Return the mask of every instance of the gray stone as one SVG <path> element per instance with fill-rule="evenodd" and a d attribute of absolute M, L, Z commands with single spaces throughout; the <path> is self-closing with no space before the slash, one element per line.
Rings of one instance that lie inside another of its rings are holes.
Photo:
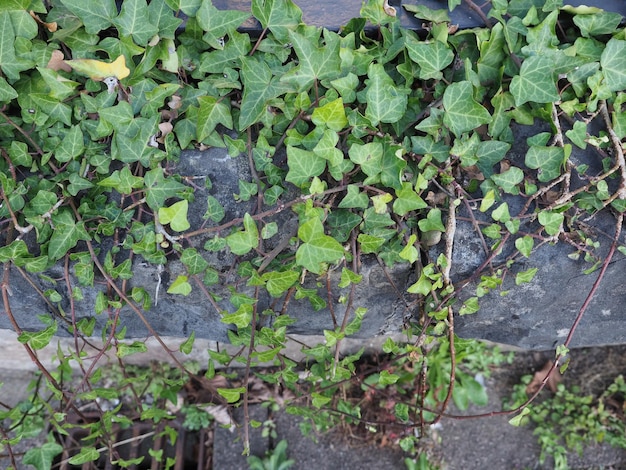
<path fill-rule="evenodd" d="M 456 317 L 456 334 L 533 349 L 552 348 L 564 340 L 578 311 L 598 274 L 582 274 L 591 264 L 566 257 L 576 250 L 561 240 L 551 244 L 545 243 L 537 248 L 529 259 L 518 260 L 507 269 L 502 286 L 481 298 L 481 310 L 476 314 Z M 175 255 L 170 255 L 168 264 L 161 268 L 136 255 L 133 260 L 134 277 L 128 281 L 127 290 L 135 286 L 145 287 L 153 299 L 153 306 L 143 314 L 145 321 L 128 307 L 121 308 L 116 332 L 126 327 L 126 338 L 146 337 L 151 334 L 146 322 L 159 335 L 183 337 L 194 331 L 197 337 L 224 342 L 236 328 L 221 321 L 224 312 L 235 312 L 228 288 L 236 279 L 237 257 L 228 251 L 210 252 L 202 248 L 215 233 L 204 234 L 180 241 L 184 248 L 196 248 L 210 265 L 220 273 L 220 283 L 206 288 L 211 299 L 200 289 L 201 279 L 189 279 L 194 288 L 189 296 L 171 295 L 166 292 L 171 283 L 186 271 Z M 256 197 L 244 202 L 232 196 L 239 193 L 239 180 L 253 181 L 246 155 L 231 157 L 225 149 L 212 148 L 205 151 L 183 151 L 178 162 L 169 164 L 168 170 L 194 186 L 194 198 L 189 207 L 191 230 L 214 227 L 245 215 L 273 208 L 256 206 Z M 355 287 L 351 311 L 358 307 L 368 308 L 357 338 L 368 338 L 385 333 L 399 333 L 408 319 L 417 316 L 417 309 L 410 304 L 416 299 L 405 291 L 416 280 L 414 271 L 407 263 L 384 269 L 374 257 L 362 256 L 360 271 L 364 280 Z M 105 283 L 96 276 L 95 288 L 82 288 L 83 300 L 70 303 L 64 279 L 64 268 L 60 262 L 42 276 L 28 275 L 28 280 L 14 268 L 10 269 L 12 311 L 20 328 L 27 330 L 38 330 L 45 326 L 37 315 L 50 313 L 60 324 L 58 335 L 72 335 L 70 318 L 92 317 L 97 293 Z M 326 278 L 307 274 L 302 287 L 316 289 L 320 297 L 332 306 L 316 311 L 308 300 L 290 297 L 286 308 L 283 299 L 272 299 L 266 294 L 259 294 L 258 312 L 269 309 L 278 314 L 284 311 L 296 321 L 288 330 L 290 334 L 319 335 L 342 324 L 351 288 L 338 289 L 340 270 L 331 270 L 330 275 L 331 294 L 326 291 Z M 576 334 L 573 345 L 582 346 L 624 343 L 626 312 L 620 307 L 626 299 L 623 288 L 624 255 L 617 253 Z M 468 217 L 465 207 L 460 205 L 455 236 L 451 277 L 460 295 L 454 307 L 457 312 L 463 301 L 474 294 L 477 280 L 472 277 L 487 255 Z M 581 225 L 580 219 L 567 229 L 572 236 L 580 229 L 599 238 L 601 245 L 596 254 L 601 259 L 606 256 L 614 229 L 614 217 L 605 210 Z M 265 223 L 275 221 L 279 227 L 278 235 L 263 241 L 262 251 L 267 253 L 297 233 L 297 215 L 289 208 L 281 207 L 263 219 Z M 515 144 L 507 156 L 513 164 L 523 167 L 527 137 L 546 129 L 539 125 L 531 127 L 514 126 Z M 590 164 L 589 175 L 602 172 L 600 159 L 589 151 L 576 149 L 570 159 L 575 164 Z M 225 208 L 225 218 L 219 223 L 204 219 L 208 194 L 216 197 Z M 48 304 L 33 290 L 32 282 L 41 292 L 54 288 L 63 298 L 59 305 Z M 112 318 L 104 312 L 96 316 L 95 337 L 109 331 Z M 515 273 L 537 267 L 537 274 L 530 284 L 515 286 Z M 503 266 L 514 250 L 512 237 L 492 263 L 494 267 Z M 524 198 L 506 195 L 511 214 L 516 216 L 525 202 Z M 520 226 L 520 233 L 533 233 L 540 225 L 529 216 Z M 254 286 L 237 284 L 237 292 L 254 297 Z M 445 249 L 443 241 L 428 252 L 433 261 Z M 0 311 L 0 328 L 13 328 L 5 312 Z M 298 192 L 293 190 L 282 197 L 282 204 L 299 196 Z M 110 248 L 111 240 L 103 239 L 100 256 Z M 260 315 L 261 326 L 273 321 L 274 316 Z M 475 211 L 474 216 L 491 224 L 488 216 Z M 295 255 L 295 245 L 287 245 L 287 257 Z M 223 238 L 231 232 L 229 226 L 218 234 Z M 256 254 L 252 252 L 241 259 L 250 261 Z M 72 286 L 78 286 L 77 280 L 70 275 Z M 575 188 L 584 182 L 572 181 Z M 211 181 L 210 190 L 206 184 L 207 176 Z"/>

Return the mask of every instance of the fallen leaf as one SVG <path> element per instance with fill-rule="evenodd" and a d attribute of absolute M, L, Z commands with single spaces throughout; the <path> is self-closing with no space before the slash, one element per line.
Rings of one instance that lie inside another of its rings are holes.
<path fill-rule="evenodd" d="M 126 67 L 124 55 L 120 55 L 116 60 L 111 63 L 107 63 L 102 61 L 91 59 L 84 59 L 66 60 L 65 62 L 71 66 L 76 72 L 89 77 L 90 78 L 95 81 L 101 81 L 107 78 L 113 77 L 120 80 L 126 77 L 130 74 L 130 70 Z"/>
<path fill-rule="evenodd" d="M 31 16 L 35 21 L 48 29 L 49 32 L 56 32 L 58 28 L 57 22 L 53 22 L 47 23 L 41 20 L 39 16 L 33 11 L 32 10 L 29 12 Z"/>
<path fill-rule="evenodd" d="M 67 72 L 71 72 L 72 68 L 65 62 L 63 52 L 59 50 L 53 50 L 49 61 L 46 67 L 52 70 L 57 71 L 62 70 Z"/>
<path fill-rule="evenodd" d="M 188 402 L 193 404 L 202 403 L 225 404 L 225 399 L 217 393 L 217 388 L 227 388 L 229 385 L 227 381 L 223 376 L 217 375 L 211 379 L 207 379 L 206 377 L 197 375 L 195 376 L 191 376 L 188 382 L 184 385 L 183 389 L 186 395 Z"/>
<path fill-rule="evenodd" d="M 547 361 L 540 371 L 536 371 L 531 381 L 526 388 L 526 393 L 529 395 L 536 393 L 539 389 L 553 365 L 553 361 Z M 546 385 L 554 394 L 557 390 L 557 386 L 562 380 L 562 376 L 557 367 L 547 379 Z"/>

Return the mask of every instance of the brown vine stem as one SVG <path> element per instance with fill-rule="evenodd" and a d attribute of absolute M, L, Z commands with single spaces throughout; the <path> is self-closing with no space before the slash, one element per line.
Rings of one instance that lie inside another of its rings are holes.
<path fill-rule="evenodd" d="M 106 281 L 108 286 L 112 288 L 122 301 L 126 303 L 140 319 L 147 329 L 151 336 L 153 336 L 168 354 L 180 370 L 187 372 L 185 367 L 166 345 L 162 339 L 150 324 L 145 316 L 137 306 L 135 305 L 115 282 L 106 271 L 99 260 L 97 256 L 91 240 L 87 240 L 86 244 L 92 260 L 94 264 L 98 269 Z M 76 218 L 80 222 L 82 219 L 73 201 L 69 201 Z"/>
<path fill-rule="evenodd" d="M 624 154 L 624 149 L 621 141 L 613 129 L 610 117 L 608 112 L 606 100 L 602 100 L 600 108 L 600 112 L 603 118 L 608 131 L 615 154 L 615 157 L 621 173 L 621 182 L 617 192 L 620 199 L 626 199 L 626 162 Z"/>
<path fill-rule="evenodd" d="M 341 186 L 329 189 L 319 194 L 304 195 L 285 203 L 280 203 L 274 208 L 251 216 L 253 220 L 257 221 L 262 219 L 279 213 L 297 204 L 308 200 L 318 196 L 322 197 L 331 194 L 345 191 L 348 185 L 343 185 Z M 243 218 L 235 218 L 228 222 L 216 227 L 209 227 L 200 229 L 178 236 L 170 237 L 174 240 L 180 240 L 189 239 L 195 236 L 219 232 L 236 225 L 243 223 Z"/>

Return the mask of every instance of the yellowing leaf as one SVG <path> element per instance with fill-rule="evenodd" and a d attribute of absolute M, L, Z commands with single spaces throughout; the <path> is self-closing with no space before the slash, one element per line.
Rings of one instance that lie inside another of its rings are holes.
<path fill-rule="evenodd" d="M 77 72 L 90 78 L 96 81 L 101 81 L 109 77 L 114 77 L 120 80 L 126 77 L 130 74 L 130 70 L 126 67 L 124 55 L 120 55 L 114 62 L 108 63 L 91 59 L 78 59 L 64 61 L 68 64 Z"/>

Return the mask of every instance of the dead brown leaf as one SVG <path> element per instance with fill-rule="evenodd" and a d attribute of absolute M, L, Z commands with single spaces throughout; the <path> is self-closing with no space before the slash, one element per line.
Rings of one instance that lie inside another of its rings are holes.
<path fill-rule="evenodd" d="M 531 381 L 526 388 L 526 394 L 531 395 L 538 391 L 554 363 L 553 361 L 547 361 L 540 371 L 536 371 Z M 557 386 L 562 380 L 562 376 L 557 366 L 555 369 L 547 380 L 546 385 L 554 394 L 557 390 Z"/>
<path fill-rule="evenodd" d="M 58 50 L 52 51 L 51 57 L 47 65 L 47 68 L 57 71 L 61 70 L 69 72 L 73 69 L 64 61 L 64 55 L 62 51 Z"/>
<path fill-rule="evenodd" d="M 45 27 L 50 32 L 56 32 L 58 28 L 58 26 L 56 22 L 47 23 L 41 20 L 39 16 L 33 11 L 32 10 L 29 12 L 32 18 L 38 23 Z"/>
<path fill-rule="evenodd" d="M 191 376 L 188 382 L 184 385 L 183 390 L 186 394 L 187 400 L 191 403 L 203 403 L 226 404 L 226 400 L 217 392 L 217 388 L 228 388 L 229 386 L 228 381 L 223 376 L 217 375 L 210 380 L 203 376 L 195 375 L 197 376 Z"/>

